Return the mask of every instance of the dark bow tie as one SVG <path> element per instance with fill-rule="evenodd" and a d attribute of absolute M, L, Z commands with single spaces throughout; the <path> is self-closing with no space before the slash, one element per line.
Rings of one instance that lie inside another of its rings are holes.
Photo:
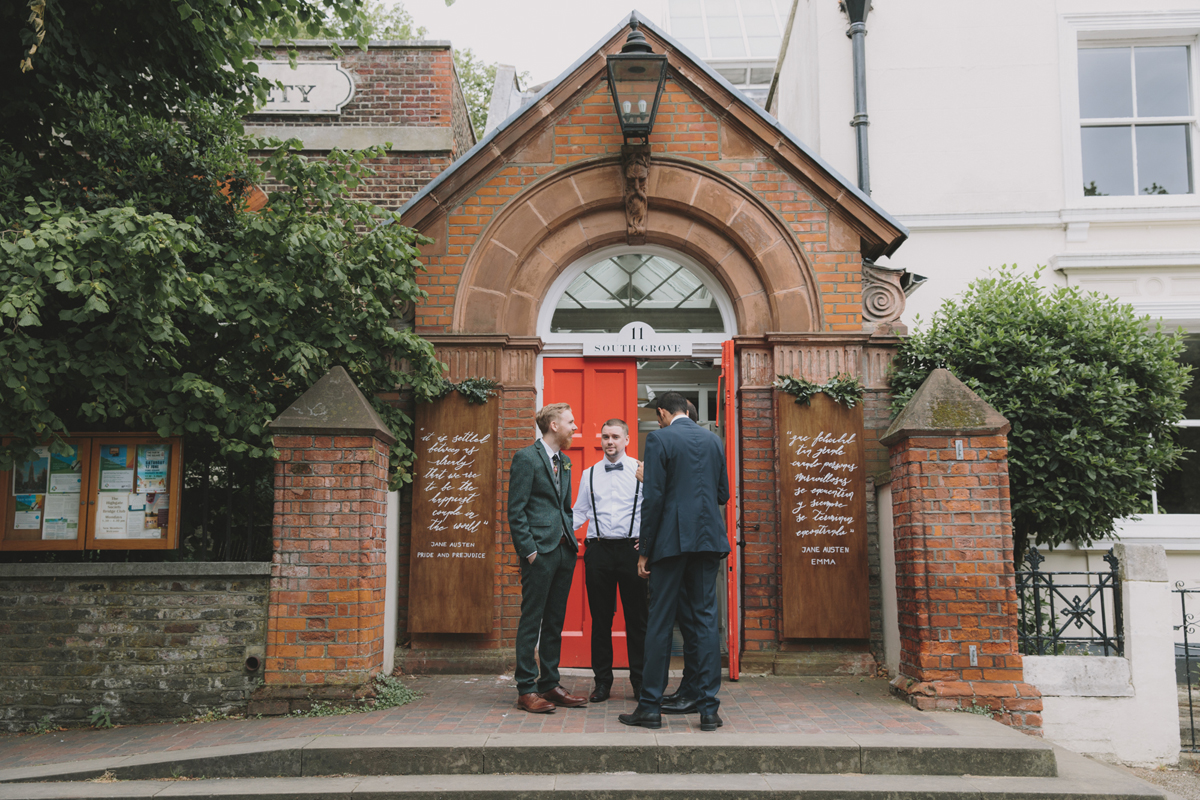
<path fill-rule="evenodd" d="M 606 472 L 618 470 L 623 470 L 624 464 L 620 462 L 618 463 L 605 463 L 604 467 Z"/>

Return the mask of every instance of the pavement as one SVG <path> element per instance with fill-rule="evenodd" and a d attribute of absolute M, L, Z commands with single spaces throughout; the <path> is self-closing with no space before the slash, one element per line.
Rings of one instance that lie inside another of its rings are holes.
<path fill-rule="evenodd" d="M 423 734 L 637 734 L 646 732 L 621 725 L 616 716 L 632 711 L 635 704 L 629 684 L 619 680 L 609 701 L 579 709 L 560 709 L 549 715 L 531 715 L 515 708 L 516 692 L 511 676 L 402 676 L 402 680 L 422 697 L 399 708 L 333 717 L 283 717 L 131 725 L 106 730 L 70 729 L 40 735 L 0 734 L 0 770 L 90 760 L 309 737 Z M 870 678 L 743 677 L 739 682 L 724 682 L 720 695 L 723 724 L 720 734 L 805 734 L 955 736 L 961 726 L 949 724 L 945 714 L 923 713 L 889 695 L 886 680 Z M 701 735 L 697 715 L 666 717 L 660 734 Z M 574 694 L 587 694 L 593 685 L 589 676 L 564 676 L 563 685 Z"/>

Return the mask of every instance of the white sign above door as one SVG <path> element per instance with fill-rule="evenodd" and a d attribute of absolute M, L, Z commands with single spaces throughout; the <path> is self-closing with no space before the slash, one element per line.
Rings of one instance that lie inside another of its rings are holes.
<path fill-rule="evenodd" d="M 277 61 L 256 61 L 260 76 L 274 83 L 278 81 L 283 86 L 271 85 L 266 105 L 256 111 L 257 114 L 340 114 L 341 110 L 354 96 L 354 87 L 352 77 L 337 62 L 298 62 L 293 70 L 286 59 Z"/>
<path fill-rule="evenodd" d="M 693 344 L 710 340 L 719 342 L 725 334 L 659 334 L 647 323 L 634 321 L 627 324 L 617 333 L 591 334 L 580 334 L 576 337 L 583 343 L 583 356 L 675 356 L 689 359 L 693 354 Z"/>

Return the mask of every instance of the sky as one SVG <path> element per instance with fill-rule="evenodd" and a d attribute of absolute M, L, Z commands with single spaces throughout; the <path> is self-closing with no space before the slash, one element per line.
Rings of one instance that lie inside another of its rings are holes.
<path fill-rule="evenodd" d="M 485 62 L 513 65 L 519 73 L 529 71 L 531 78 L 529 85 L 536 85 L 555 78 L 635 10 L 657 25 L 663 21 L 666 0 L 457 0 L 448 8 L 443 0 L 404 0 L 403 4 L 418 25 L 428 28 L 426 38 L 450 41 L 455 49 L 470 49 Z"/>

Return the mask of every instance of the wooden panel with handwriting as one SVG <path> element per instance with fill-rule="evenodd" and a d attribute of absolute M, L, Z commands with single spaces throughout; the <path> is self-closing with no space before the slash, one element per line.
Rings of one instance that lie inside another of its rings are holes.
<path fill-rule="evenodd" d="M 415 463 L 409 594 L 409 631 L 415 633 L 491 633 L 493 625 L 495 547 L 498 399 L 482 405 L 470 404 L 455 391 L 435 402 L 418 405 L 416 414 Z"/>
<path fill-rule="evenodd" d="M 791 396 L 776 391 L 778 419 L 782 507 L 783 635 L 788 638 L 869 638 L 869 601 L 867 555 L 867 538 L 862 405 L 847 409 L 819 392 L 808 405 L 797 405 Z"/>

